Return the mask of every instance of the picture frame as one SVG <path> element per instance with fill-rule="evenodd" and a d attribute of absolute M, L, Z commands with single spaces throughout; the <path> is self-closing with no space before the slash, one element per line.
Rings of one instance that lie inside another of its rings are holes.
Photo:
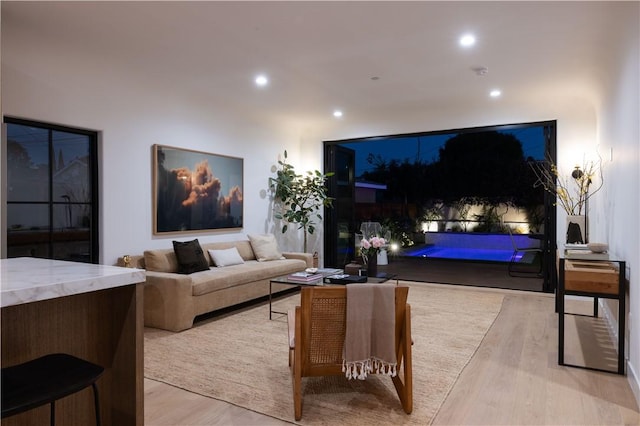
<path fill-rule="evenodd" d="M 243 158 L 234 157 L 156 144 L 153 147 L 153 235 L 176 233 L 191 233 L 243 227 Z"/>

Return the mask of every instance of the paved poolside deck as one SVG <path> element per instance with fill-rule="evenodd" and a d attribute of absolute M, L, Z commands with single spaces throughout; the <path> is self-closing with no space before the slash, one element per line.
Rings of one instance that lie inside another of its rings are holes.
<path fill-rule="evenodd" d="M 530 278 L 510 277 L 507 271 L 507 263 L 481 262 L 441 259 L 418 258 L 406 256 L 393 255 L 389 257 L 388 265 L 379 265 L 379 271 L 397 274 L 399 279 L 403 280 L 486 287 L 542 292 L 543 288 L 543 280 L 539 278 Z"/>

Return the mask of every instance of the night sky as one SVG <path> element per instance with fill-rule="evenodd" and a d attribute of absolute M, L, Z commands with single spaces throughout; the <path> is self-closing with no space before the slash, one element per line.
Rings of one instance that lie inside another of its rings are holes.
<path fill-rule="evenodd" d="M 340 145 L 356 151 L 356 176 L 361 176 L 363 172 L 373 170 L 374 165 L 368 163 L 367 158 L 371 152 L 375 156 L 380 155 L 387 160 L 396 159 L 402 162 L 407 159 L 411 162 L 418 160 L 427 163 L 438 161 L 439 149 L 452 137 L 456 136 L 457 132 L 452 134 L 427 135 L 423 136 L 367 138 L 362 141 L 345 143 Z M 544 143 L 543 126 L 504 130 L 502 133 L 514 135 L 521 142 L 525 158 L 530 157 L 540 160 L 544 158 Z"/>

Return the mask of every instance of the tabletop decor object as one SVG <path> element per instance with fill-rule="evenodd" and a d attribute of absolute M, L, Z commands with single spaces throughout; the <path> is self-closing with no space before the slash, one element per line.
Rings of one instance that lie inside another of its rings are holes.
<path fill-rule="evenodd" d="M 377 275 L 377 260 L 378 254 L 385 245 L 386 243 L 385 238 L 375 236 L 368 239 L 367 238 L 363 238 L 360 243 L 360 253 L 367 268 L 367 275 L 374 277 Z"/>
<path fill-rule="evenodd" d="M 567 243 L 588 243 L 588 224 L 587 220 L 588 212 L 588 200 L 602 188 L 604 183 L 602 169 L 602 162 L 600 157 L 595 161 L 586 161 L 581 165 L 576 165 L 569 175 L 562 174 L 551 158 L 547 157 L 544 161 L 533 162 L 529 163 L 537 179 L 533 187 L 541 187 L 547 192 L 556 197 L 556 205 L 560 205 L 567 215 Z M 595 189 L 590 186 L 595 182 Z"/>

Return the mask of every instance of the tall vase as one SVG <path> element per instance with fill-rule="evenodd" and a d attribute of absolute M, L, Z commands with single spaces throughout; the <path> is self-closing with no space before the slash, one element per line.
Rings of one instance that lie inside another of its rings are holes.
<path fill-rule="evenodd" d="M 377 275 L 377 253 L 376 253 L 369 255 L 367 258 L 367 276 L 370 277 L 376 277 Z"/>
<path fill-rule="evenodd" d="M 585 216 L 583 215 L 567 215 L 567 224 L 566 243 L 574 243 L 583 244 L 587 243 L 586 237 Z"/>

